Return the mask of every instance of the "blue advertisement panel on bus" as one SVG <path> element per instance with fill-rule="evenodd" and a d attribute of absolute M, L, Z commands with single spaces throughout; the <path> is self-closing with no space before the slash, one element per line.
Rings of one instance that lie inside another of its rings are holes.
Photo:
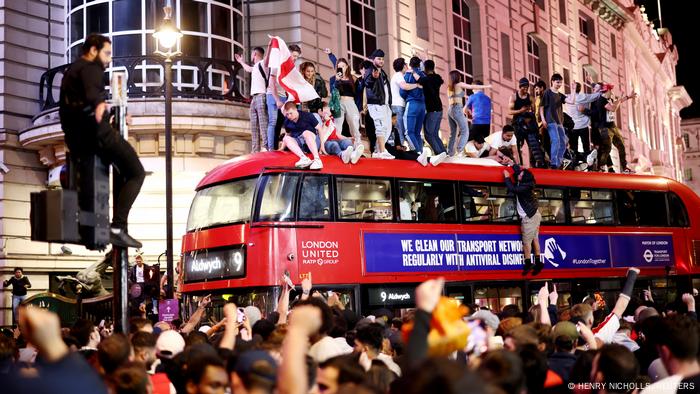
<path fill-rule="evenodd" d="M 506 270 L 520 270 L 523 264 L 522 245 L 519 234 L 480 234 L 376 233 L 366 232 L 364 238 L 366 273 L 392 273 Z M 673 264 L 674 258 L 672 237 L 668 235 L 540 235 L 540 242 L 542 257 L 546 267 L 564 269 L 592 268 L 653 267 L 663 267 Z"/>

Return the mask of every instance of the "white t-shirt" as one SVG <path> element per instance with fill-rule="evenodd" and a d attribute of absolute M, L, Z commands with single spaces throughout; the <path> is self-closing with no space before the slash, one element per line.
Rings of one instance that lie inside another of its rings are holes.
<path fill-rule="evenodd" d="M 268 81 L 272 81 L 273 77 L 274 78 L 276 79 L 277 73 L 277 69 L 273 68 L 270 68 L 268 72 L 269 73 L 268 77 Z M 278 97 L 286 97 L 287 95 L 285 90 L 278 84 L 276 84 L 277 88 L 277 93 Z M 273 85 L 272 83 L 268 83 L 267 94 L 269 94 L 274 95 L 275 93 L 273 90 Z"/>
<path fill-rule="evenodd" d="M 469 141 L 466 146 L 465 149 L 467 153 L 477 153 L 476 158 L 481 157 L 482 154 L 486 151 L 490 151 L 491 147 L 488 142 L 484 142 L 484 143 L 481 149 L 477 149 L 474 143 L 474 141 Z"/>
<path fill-rule="evenodd" d="M 144 281 L 144 267 L 146 266 L 139 267 L 137 264 L 135 272 L 136 276 L 136 282 L 139 283 L 143 283 Z"/>
<path fill-rule="evenodd" d="M 412 218 L 411 207 L 410 203 L 406 200 L 400 200 L 400 220 L 409 220 L 407 221 L 413 220 Z"/>
<path fill-rule="evenodd" d="M 344 338 L 333 338 L 329 336 L 326 336 L 310 347 L 308 354 L 310 356 L 318 363 L 323 362 L 330 358 L 341 355 L 353 353 L 353 348 L 349 346 Z"/>
<path fill-rule="evenodd" d="M 261 62 L 256 62 L 253 66 L 251 73 L 251 87 L 250 94 L 251 96 L 257 94 L 265 94 L 267 89 L 265 83 L 265 78 L 260 71 L 262 64 Z"/>
<path fill-rule="evenodd" d="M 515 136 L 508 141 L 504 141 L 502 137 L 503 131 L 499 131 L 489 135 L 486 140 L 490 145 L 493 149 L 498 149 L 503 146 L 509 147 L 516 146 L 516 140 Z"/>
<path fill-rule="evenodd" d="M 391 106 L 398 106 L 405 107 L 405 101 L 400 95 L 400 83 L 404 81 L 404 72 L 398 72 L 393 74 L 391 78 L 391 85 L 392 99 Z"/>

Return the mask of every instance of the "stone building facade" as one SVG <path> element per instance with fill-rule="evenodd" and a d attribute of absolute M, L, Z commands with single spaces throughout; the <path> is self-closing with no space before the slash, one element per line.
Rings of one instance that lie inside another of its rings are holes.
<path fill-rule="evenodd" d="M 684 166 L 683 170 L 684 182 L 696 192 L 700 196 L 700 118 L 693 118 L 691 119 L 684 119 L 681 124 L 683 144 L 684 146 Z"/>
<path fill-rule="evenodd" d="M 624 104 L 616 115 L 628 148 L 628 159 L 637 172 L 660 174 L 681 180 L 683 159 L 679 111 L 691 102 L 684 88 L 676 84 L 675 67 L 678 57 L 669 31 L 655 28 L 632 0 L 277 0 L 250 2 L 226 0 L 172 0 L 175 21 L 185 35 L 180 48 L 184 55 L 231 61 L 231 53 L 267 45 L 269 33 L 281 36 L 289 43 L 300 43 L 304 60 L 315 62 L 325 79 L 333 73 L 323 49 L 329 47 L 339 56 L 349 58 L 356 67 L 374 48 L 384 48 L 388 73 L 393 58 L 416 55 L 435 60 L 438 74 L 444 75 L 456 68 L 470 81 L 479 79 L 492 85 L 493 112 L 492 129 L 497 131 L 508 122 L 507 103 L 521 77 L 548 82 L 552 72 L 563 74 L 567 91 L 569 81 L 603 81 L 614 84 L 618 96 L 635 90 L 640 97 Z M 0 27 L 4 30 L 1 103 L 2 160 L 11 172 L 0 174 L 1 229 L 0 274 L 8 275 L 14 265 L 25 266 L 38 291 L 49 288 L 49 278 L 57 273 L 74 271 L 97 259 L 97 254 L 70 245 L 73 255 L 63 256 L 59 246 L 29 241 L 29 192 L 45 187 L 48 169 L 58 166 L 66 156 L 55 110 L 44 110 L 38 83 L 43 72 L 73 59 L 84 35 L 97 30 L 113 38 L 115 56 L 145 56 L 153 52 L 155 41 L 150 36 L 161 17 L 162 0 L 31 0 L 4 2 L 0 9 L 8 23 Z M 210 168 L 249 149 L 247 105 L 227 100 L 176 98 L 173 105 L 175 250 L 179 250 L 179 235 L 184 232 L 188 209 L 196 183 Z M 149 174 L 130 218 L 131 233 L 143 241 L 147 262 L 155 262 L 165 249 L 163 100 L 155 94 L 130 98 L 129 110 L 135 119 L 129 137 Z M 209 91 L 225 91 L 227 71 L 214 65 L 204 70 L 184 62 L 175 65 L 175 86 L 181 89 L 196 89 L 197 81 L 205 78 Z M 137 66 L 141 93 L 162 85 L 162 66 L 145 60 Z M 9 292 L 4 292 L 0 306 L 8 317 Z M 232 76 L 245 93 L 245 74 Z M 445 138 L 449 128 L 444 121 L 441 128 Z M 133 15 L 127 22 L 120 16 Z"/>

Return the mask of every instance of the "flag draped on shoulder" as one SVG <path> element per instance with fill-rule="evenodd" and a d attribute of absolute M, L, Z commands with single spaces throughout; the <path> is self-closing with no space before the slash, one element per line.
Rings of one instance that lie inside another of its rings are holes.
<path fill-rule="evenodd" d="M 266 63 L 269 68 L 278 70 L 277 75 L 277 80 L 279 84 L 288 94 L 290 99 L 292 99 L 297 103 L 310 101 L 319 97 L 313 86 L 306 81 L 295 65 L 293 59 L 285 41 L 277 36 L 271 36 L 268 47 Z"/>

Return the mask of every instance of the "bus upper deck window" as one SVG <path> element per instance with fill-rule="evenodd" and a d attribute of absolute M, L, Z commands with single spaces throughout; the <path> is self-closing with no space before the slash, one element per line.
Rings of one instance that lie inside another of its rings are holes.
<path fill-rule="evenodd" d="M 250 178 L 233 181 L 223 184 L 213 186 L 199 190 L 194 197 L 190 210 L 187 223 L 187 231 L 193 231 L 199 229 L 245 221 L 250 220 L 252 203 L 256 182 L 256 178 Z"/>
<path fill-rule="evenodd" d="M 299 220 L 330 220 L 329 190 L 329 177 L 324 175 L 312 175 L 308 174 L 304 176 L 302 184 L 299 205 Z"/>
<path fill-rule="evenodd" d="M 263 221 L 289 221 L 294 220 L 294 197 L 299 180 L 298 174 L 273 174 L 269 175 L 265 175 L 264 182 L 262 199 L 259 210 L 258 220 Z"/>
<path fill-rule="evenodd" d="M 405 221 L 438 222 L 456 222 L 456 218 L 454 187 L 452 183 L 444 182 L 426 181 L 399 181 L 399 193 L 400 220 Z"/>
<path fill-rule="evenodd" d="M 601 190 L 569 189 L 569 203 L 572 223 L 577 224 L 615 224 L 612 194 L 611 190 Z"/>
<path fill-rule="evenodd" d="M 343 220 L 384 221 L 389 221 L 393 219 L 391 188 L 391 183 L 389 180 L 366 178 L 346 178 L 338 177 L 337 182 L 338 204 L 338 219 Z"/>
<path fill-rule="evenodd" d="M 688 227 L 689 225 L 688 215 L 685 207 L 680 197 L 676 194 L 670 191 L 667 195 L 668 197 L 669 211 L 671 222 L 671 226 L 678 227 Z"/>

